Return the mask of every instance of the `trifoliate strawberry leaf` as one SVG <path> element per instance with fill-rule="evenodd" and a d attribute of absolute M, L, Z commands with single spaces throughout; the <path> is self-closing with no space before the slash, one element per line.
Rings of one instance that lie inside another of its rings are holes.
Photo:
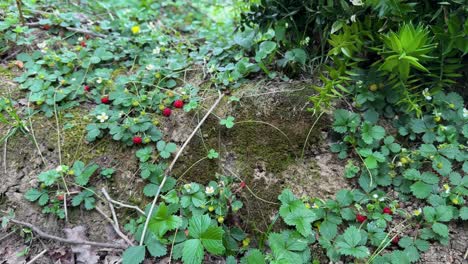
<path fill-rule="evenodd" d="M 215 226 L 211 225 L 201 234 L 200 238 L 205 249 L 212 254 L 219 255 L 223 254 L 225 250 L 222 240 L 223 238 L 224 230 L 220 227 Z"/>
<path fill-rule="evenodd" d="M 312 232 L 311 223 L 318 219 L 317 218 L 317 217 L 314 212 L 313 213 L 310 209 L 304 208 L 303 209 L 295 210 L 287 215 L 284 219 L 285 223 L 291 226 L 295 226 L 297 231 L 303 235 L 305 237 L 309 236 Z"/>
<path fill-rule="evenodd" d="M 172 143 L 167 143 L 161 140 L 162 141 L 158 141 L 157 146 L 157 148 L 161 157 L 167 159 L 165 158 L 169 158 L 171 154 L 172 153 L 176 151 L 177 145 L 171 142 Z"/>
<path fill-rule="evenodd" d="M 231 116 L 229 116 L 225 119 L 221 119 L 220 122 L 220 124 L 225 126 L 227 128 L 232 128 L 234 126 L 234 122 L 235 118 Z"/>
<path fill-rule="evenodd" d="M 133 246 L 128 248 L 123 252 L 122 259 L 122 263 L 125 264 L 138 264 L 142 263 L 145 257 L 145 247 L 143 246 Z"/>
<path fill-rule="evenodd" d="M 167 249 L 165 245 L 161 244 L 161 242 L 157 240 L 155 236 L 153 236 L 155 235 L 150 233 L 148 237 L 145 242 L 145 244 L 147 248 L 149 253 L 154 257 L 161 257 L 167 254 Z"/>
<path fill-rule="evenodd" d="M 44 190 L 40 191 L 36 189 L 29 189 L 24 195 L 27 200 L 33 202 L 39 199 L 42 194 L 47 193 Z"/>
<path fill-rule="evenodd" d="M 182 260 L 183 258 L 184 263 L 201 263 L 203 255 L 204 249 L 213 254 L 220 255 L 225 252 L 225 248 L 223 244 L 223 237 L 224 231 L 222 228 L 212 224 L 211 218 L 207 215 L 200 215 L 194 216 L 189 220 L 189 225 L 188 229 L 189 233 L 189 236 L 195 238 L 188 240 L 184 243 L 183 255 Z M 189 245 L 191 248 L 187 248 Z"/>
<path fill-rule="evenodd" d="M 355 132 L 360 123 L 360 119 L 359 115 L 348 111 L 343 109 L 339 109 L 335 111 L 334 116 L 333 130 L 339 133 L 344 133 L 348 131 Z"/>
<path fill-rule="evenodd" d="M 337 231 L 338 229 L 337 224 L 327 220 L 324 220 L 320 225 L 319 231 L 321 236 L 327 239 L 328 240 L 332 240 L 337 235 Z"/>
<path fill-rule="evenodd" d="M 153 151 L 152 147 L 148 146 L 148 147 L 143 148 L 137 151 L 136 153 L 136 157 L 138 157 L 140 162 L 144 162 L 148 161 L 151 157 Z"/>
<path fill-rule="evenodd" d="M 279 263 L 307 263 L 308 261 L 304 259 L 304 255 L 311 252 L 309 252 L 307 240 L 298 233 L 289 231 L 284 231 L 281 233 L 271 233 L 268 237 L 268 242 L 273 253 L 275 260 Z"/>
<path fill-rule="evenodd" d="M 86 136 L 86 140 L 90 142 L 95 141 L 97 137 L 99 137 L 101 133 L 100 129 L 99 128 L 96 124 L 90 124 L 86 126 L 87 135 Z"/>
<path fill-rule="evenodd" d="M 55 170 L 50 170 L 48 171 L 47 171 L 40 173 L 38 177 L 39 181 L 44 183 L 47 186 L 49 186 L 55 183 L 55 182 L 60 176 L 60 174 Z"/>
<path fill-rule="evenodd" d="M 208 155 L 207 154 L 208 159 L 215 159 L 219 157 L 219 153 L 214 150 L 215 149 L 210 149 Z"/>
<path fill-rule="evenodd" d="M 92 191 L 88 190 L 84 190 L 74 197 L 73 196 L 72 202 L 72 206 L 78 206 L 84 203 L 85 209 L 90 210 L 94 208 L 95 208 L 95 198 L 93 197 L 94 193 Z"/>
<path fill-rule="evenodd" d="M 184 263 L 185 264 L 198 264 L 202 263 L 203 258 L 204 254 L 203 246 L 200 240 L 198 239 L 192 239 L 185 241 L 183 244 L 183 252 L 182 259 Z"/>
<path fill-rule="evenodd" d="M 361 130 L 361 136 L 364 142 L 368 144 L 373 144 L 374 140 L 378 140 L 382 139 L 385 135 L 385 129 L 382 127 L 377 125 L 373 126 L 371 123 L 365 122 Z"/>
<path fill-rule="evenodd" d="M 47 204 L 49 200 L 49 195 L 46 193 L 48 192 L 44 192 L 40 197 L 38 201 L 38 204 L 41 206 L 43 206 Z"/>
<path fill-rule="evenodd" d="M 257 249 L 250 249 L 247 253 L 241 260 L 241 264 L 266 264 L 265 259 L 265 257 L 261 251 Z"/>
<path fill-rule="evenodd" d="M 441 223 L 437 223 L 437 222 L 432 225 L 432 230 L 437 234 L 443 237 L 448 237 L 449 233 L 449 229 L 448 229 L 447 225 Z"/>
<path fill-rule="evenodd" d="M 428 198 L 432 191 L 432 185 L 430 184 L 425 183 L 421 181 L 419 181 L 410 186 L 411 191 L 416 198 L 423 199 Z"/>
<path fill-rule="evenodd" d="M 459 210 L 459 217 L 463 220 L 468 220 L 468 207 L 465 206 L 463 207 Z"/>
<path fill-rule="evenodd" d="M 165 203 L 160 203 L 160 204 L 153 215 L 148 225 L 148 229 L 153 232 L 159 238 L 165 235 L 168 231 L 176 229 L 182 225 L 182 219 L 174 214 L 177 210 L 179 206 L 172 204 L 166 207 Z"/>
<path fill-rule="evenodd" d="M 354 226 L 352 226 L 347 228 L 343 235 L 339 236 L 336 245 L 339 253 L 344 255 L 351 256 L 359 259 L 364 258 L 370 255 L 369 249 L 364 246 L 358 246 L 361 242 L 361 232 Z"/>
<path fill-rule="evenodd" d="M 90 178 L 99 167 L 99 165 L 95 164 L 87 166 L 82 172 L 79 172 L 75 171 L 75 182 L 79 185 L 84 186 L 88 184 Z"/>
<path fill-rule="evenodd" d="M 352 178 L 356 176 L 356 175 L 360 170 L 360 168 L 354 164 L 352 160 L 348 160 L 348 162 L 345 167 L 345 177 L 348 178 Z"/>
<path fill-rule="evenodd" d="M 415 245 L 418 249 L 420 251 L 424 252 L 428 250 L 430 246 L 429 242 L 425 240 L 420 239 L 416 239 L 414 243 Z"/>

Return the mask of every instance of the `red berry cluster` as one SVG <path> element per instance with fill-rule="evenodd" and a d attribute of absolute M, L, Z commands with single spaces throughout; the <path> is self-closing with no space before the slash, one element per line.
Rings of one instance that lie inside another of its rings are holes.
<path fill-rule="evenodd" d="M 174 108 L 183 108 L 184 104 L 184 101 L 179 99 L 180 100 L 175 100 L 173 103 Z M 172 110 L 168 107 L 166 107 L 162 112 L 163 116 L 168 117 L 172 114 Z"/>
<path fill-rule="evenodd" d="M 358 214 L 356 216 L 356 221 L 359 221 L 357 222 L 362 223 L 366 221 L 367 219 L 368 218 L 364 215 Z"/>
<path fill-rule="evenodd" d="M 105 96 L 101 98 L 101 103 L 105 104 L 109 104 L 110 102 L 109 96 Z"/>
<path fill-rule="evenodd" d="M 386 207 L 383 209 L 383 213 L 385 214 L 392 215 L 393 214 L 392 210 L 388 207 Z"/>
<path fill-rule="evenodd" d="M 141 144 L 143 141 L 141 137 L 140 136 L 137 136 L 133 137 L 133 143 L 136 144 Z"/>

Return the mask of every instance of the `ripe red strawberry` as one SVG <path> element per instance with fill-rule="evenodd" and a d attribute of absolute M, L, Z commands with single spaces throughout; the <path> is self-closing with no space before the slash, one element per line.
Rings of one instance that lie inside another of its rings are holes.
<path fill-rule="evenodd" d="M 357 214 L 356 217 L 356 221 L 357 221 L 361 223 L 365 222 L 367 219 L 367 217 L 363 215 L 359 214 Z"/>
<path fill-rule="evenodd" d="M 84 86 L 84 91 L 89 92 L 90 91 L 90 87 L 87 85 Z"/>
<path fill-rule="evenodd" d="M 49 30 L 51 27 L 51 26 L 46 24 L 46 26 L 45 24 L 42 28 L 45 30 Z"/>
<path fill-rule="evenodd" d="M 175 100 L 173 104 L 174 107 L 177 108 L 182 108 L 184 106 L 184 102 L 181 100 Z"/>
<path fill-rule="evenodd" d="M 82 47 L 86 47 L 87 45 L 85 41 L 81 41 L 80 44 Z"/>
<path fill-rule="evenodd" d="M 136 144 L 141 144 L 142 142 L 142 138 L 140 136 L 137 136 L 133 137 L 133 143 Z"/>
<path fill-rule="evenodd" d="M 397 236 L 392 239 L 392 243 L 396 245 L 399 243 L 400 238 L 401 237 Z"/>
<path fill-rule="evenodd" d="M 387 207 L 386 206 L 383 210 L 384 215 L 385 214 L 392 215 L 393 213 L 391 209 Z"/>
<path fill-rule="evenodd" d="M 57 200 L 62 201 L 64 200 L 64 195 L 62 194 L 58 195 L 57 196 Z"/>
<path fill-rule="evenodd" d="M 241 181 L 240 186 L 241 188 L 245 188 L 246 187 L 246 183 L 243 181 Z"/>
<path fill-rule="evenodd" d="M 109 97 L 107 96 L 105 96 L 101 98 L 101 103 L 105 104 L 109 104 L 110 102 Z"/>
<path fill-rule="evenodd" d="M 170 108 L 165 108 L 162 113 L 163 115 L 164 116 L 169 117 L 170 116 L 172 111 L 171 110 Z"/>
<path fill-rule="evenodd" d="M 90 35 L 88 34 L 86 34 L 85 37 L 85 39 L 88 39 L 86 40 L 90 39 Z"/>

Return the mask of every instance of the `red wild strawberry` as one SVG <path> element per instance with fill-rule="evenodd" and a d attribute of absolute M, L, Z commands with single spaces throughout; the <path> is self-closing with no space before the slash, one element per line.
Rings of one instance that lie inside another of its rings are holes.
<path fill-rule="evenodd" d="M 163 115 L 164 116 L 169 117 L 170 116 L 172 111 L 171 110 L 170 108 L 165 108 L 162 113 Z"/>
<path fill-rule="evenodd" d="M 133 143 L 136 144 L 141 144 L 142 142 L 142 138 L 140 136 L 137 136 L 133 137 Z"/>
<path fill-rule="evenodd" d="M 64 200 L 64 195 L 62 194 L 58 195 L 57 196 L 57 200 L 62 201 Z"/>
<path fill-rule="evenodd" d="M 385 214 L 392 215 L 393 213 L 391 209 L 387 207 L 386 206 L 383 210 L 384 215 Z"/>
<path fill-rule="evenodd" d="M 392 243 L 396 245 L 399 243 L 400 237 L 399 236 L 395 236 L 392 240 Z"/>
<path fill-rule="evenodd" d="M 357 214 L 356 217 L 356 221 L 357 221 L 361 223 L 365 222 L 367 219 L 367 217 L 363 215 L 359 214 Z"/>
<path fill-rule="evenodd" d="M 80 44 L 82 47 L 86 47 L 87 45 L 85 41 L 81 41 Z"/>
<path fill-rule="evenodd" d="M 90 39 L 90 35 L 88 34 L 86 34 L 85 37 L 86 40 Z"/>
<path fill-rule="evenodd" d="M 105 96 L 101 98 L 101 103 L 105 104 L 109 104 L 110 102 L 109 97 L 107 96 Z"/>
<path fill-rule="evenodd" d="M 241 181 L 240 186 L 241 188 L 245 188 L 246 187 L 246 183 L 243 181 Z"/>
<path fill-rule="evenodd" d="M 181 100 L 175 100 L 173 104 L 174 107 L 177 108 L 182 108 L 184 106 L 184 102 Z"/>
<path fill-rule="evenodd" d="M 45 24 L 42 28 L 45 30 L 49 30 L 51 27 L 51 26 L 46 24 L 46 26 Z"/>
<path fill-rule="evenodd" d="M 84 86 L 84 91 L 89 92 L 90 91 L 90 87 L 87 85 Z"/>

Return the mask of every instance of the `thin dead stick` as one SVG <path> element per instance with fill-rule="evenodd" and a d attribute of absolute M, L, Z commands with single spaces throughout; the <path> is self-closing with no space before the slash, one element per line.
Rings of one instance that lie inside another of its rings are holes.
<path fill-rule="evenodd" d="M 112 225 L 114 230 L 118 236 L 119 236 L 124 240 L 126 241 L 128 245 L 132 246 L 134 245 L 132 241 L 124 234 L 120 231 L 120 229 L 113 220 L 104 213 L 97 205 L 95 209 Z"/>
<path fill-rule="evenodd" d="M 33 263 L 45 254 L 48 250 L 49 249 L 45 249 L 41 252 L 28 262 L 25 264 L 31 264 Z"/>
<path fill-rule="evenodd" d="M 47 164 L 45 160 L 44 156 L 43 156 L 36 139 L 33 127 L 30 111 L 30 101 L 28 96 L 27 107 L 28 115 L 28 119 L 30 127 L 31 134 L 33 139 L 33 141 L 40 156 L 44 165 L 48 165 Z M 30 96 L 32 93 L 31 91 Z"/>
<path fill-rule="evenodd" d="M 149 212 L 146 218 L 141 238 L 139 245 L 142 246 L 144 241 L 148 225 L 158 198 L 160 194 L 161 190 L 165 184 L 169 174 L 183 151 L 188 144 L 207 118 L 220 102 L 224 95 L 218 89 L 219 96 L 218 98 L 211 107 L 187 139 L 177 153 L 175 157 L 166 171 L 163 179 L 152 202 Z"/>
<path fill-rule="evenodd" d="M 84 29 L 78 28 L 68 27 L 64 27 L 66 30 L 78 33 L 86 34 L 92 36 L 102 38 L 106 38 L 107 36 L 102 34 L 96 33 L 95 32 Z M 24 25 L 31 27 L 37 27 L 44 26 L 38 22 L 30 22 L 32 23 L 27 23 Z"/>
<path fill-rule="evenodd" d="M 113 225 L 114 229 L 118 235 L 124 239 L 128 244 L 133 246 L 134 245 L 132 241 L 122 233 L 119 226 L 119 222 L 110 197 L 105 188 L 102 188 L 101 190 L 105 197 L 108 202 L 113 218 Z"/>
<path fill-rule="evenodd" d="M 13 234 L 14 234 L 14 231 L 11 231 L 11 232 L 7 234 L 0 238 L 0 242 L 7 238 Z"/>
<path fill-rule="evenodd" d="M 63 243 L 72 244 L 81 244 L 99 247 L 110 248 L 121 249 L 125 249 L 128 247 L 125 245 L 123 245 L 107 243 L 91 241 L 86 240 L 68 239 L 52 235 L 46 233 L 37 227 L 30 223 L 25 222 L 14 219 L 10 219 L 9 221 L 16 224 L 30 228 L 30 229 L 36 233 L 36 235 L 43 238 L 55 240 Z"/>
<path fill-rule="evenodd" d="M 139 212 L 140 214 L 145 215 L 145 212 L 143 210 L 136 206 L 132 205 L 125 204 L 119 201 L 113 200 L 109 195 L 108 200 L 108 201 L 121 207 L 133 209 Z"/>

